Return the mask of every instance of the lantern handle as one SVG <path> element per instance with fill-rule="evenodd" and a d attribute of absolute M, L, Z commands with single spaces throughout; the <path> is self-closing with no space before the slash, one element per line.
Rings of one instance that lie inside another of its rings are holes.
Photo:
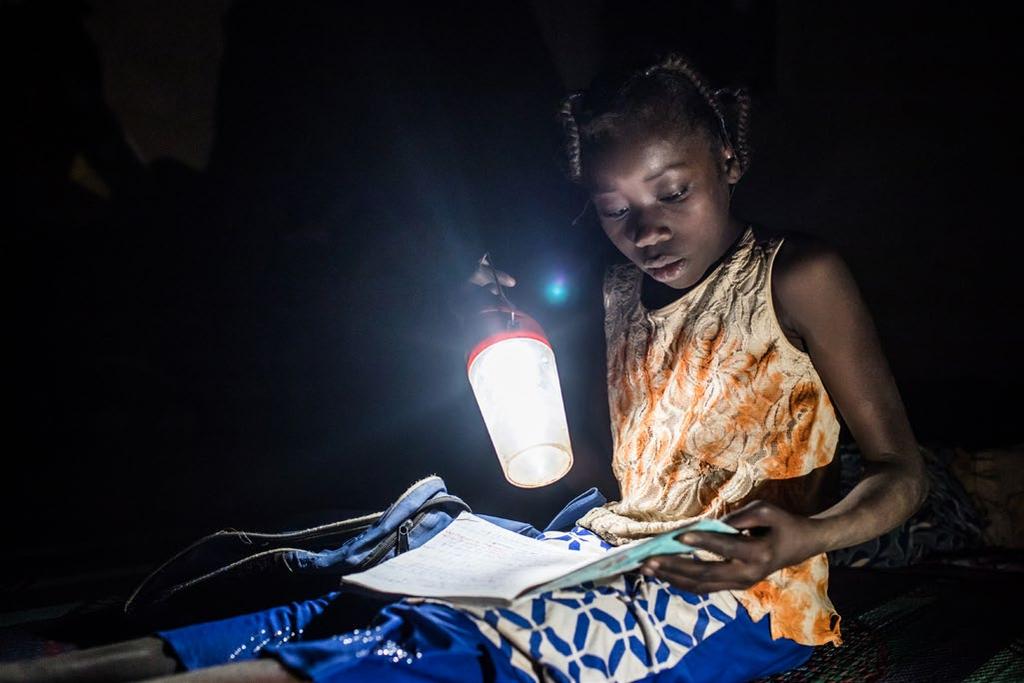
<path fill-rule="evenodd" d="M 485 252 L 479 263 L 489 269 L 494 282 L 497 289 L 498 295 L 504 304 L 508 306 L 511 317 L 508 326 L 510 329 L 519 326 L 516 317 L 516 312 L 514 304 L 508 299 L 500 282 L 495 268 L 489 259 L 489 252 Z"/>

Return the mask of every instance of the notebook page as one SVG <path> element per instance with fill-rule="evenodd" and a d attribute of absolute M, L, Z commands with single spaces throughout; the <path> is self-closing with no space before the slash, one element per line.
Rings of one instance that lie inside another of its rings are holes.
<path fill-rule="evenodd" d="M 511 600 L 522 590 L 532 585 L 553 579 L 593 561 L 594 554 L 558 548 L 500 527 L 468 512 L 464 511 L 439 533 L 422 545 L 399 555 L 365 571 L 347 575 L 341 580 L 381 592 L 422 597 L 453 597 Z"/>

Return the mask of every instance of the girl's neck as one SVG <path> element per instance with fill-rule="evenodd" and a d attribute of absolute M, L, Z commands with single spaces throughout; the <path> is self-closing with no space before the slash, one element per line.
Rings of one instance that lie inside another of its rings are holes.
<path fill-rule="evenodd" d="M 739 226 L 736 235 L 730 245 L 706 270 L 697 282 L 690 286 L 682 289 L 676 289 L 655 280 L 645 273 L 642 279 L 641 294 L 641 302 L 646 310 L 656 310 L 664 307 L 679 299 L 700 285 L 721 263 L 735 252 L 746 232 L 746 224 L 736 222 Z"/>

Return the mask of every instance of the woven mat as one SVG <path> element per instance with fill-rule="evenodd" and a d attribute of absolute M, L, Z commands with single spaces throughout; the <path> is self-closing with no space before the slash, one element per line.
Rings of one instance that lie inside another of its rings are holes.
<path fill-rule="evenodd" d="M 923 681 L 1024 681 L 1024 629 L 1018 617 L 1024 604 L 1021 588 L 1024 577 L 1021 573 L 990 572 L 952 567 L 915 568 L 896 570 L 832 569 L 829 594 L 843 619 L 842 624 L 843 646 L 822 645 L 802 667 L 763 680 L 772 682 L 835 681 L 886 681 L 916 683 Z"/>

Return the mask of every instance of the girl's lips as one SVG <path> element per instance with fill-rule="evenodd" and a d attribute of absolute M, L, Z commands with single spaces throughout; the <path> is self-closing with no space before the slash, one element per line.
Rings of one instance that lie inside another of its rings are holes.
<path fill-rule="evenodd" d="M 663 282 L 667 282 L 673 280 L 677 277 L 682 269 L 685 259 L 681 258 L 677 260 L 659 268 L 648 269 L 648 273 L 656 280 Z"/>

